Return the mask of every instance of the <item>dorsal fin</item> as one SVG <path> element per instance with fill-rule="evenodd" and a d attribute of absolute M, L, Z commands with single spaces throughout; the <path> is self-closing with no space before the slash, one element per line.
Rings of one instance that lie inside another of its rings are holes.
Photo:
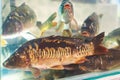
<path fill-rule="evenodd" d="M 95 50 L 95 54 L 106 54 L 108 51 L 108 49 L 101 44 L 103 40 L 104 36 L 105 33 L 103 32 L 101 33 L 95 37 L 94 37 L 92 41 L 93 41 L 94 46 Z"/>
<path fill-rule="evenodd" d="M 92 39 L 94 40 L 92 40 L 94 45 L 97 46 L 102 43 L 105 33 L 103 32 L 101 33 L 95 37 Z"/>

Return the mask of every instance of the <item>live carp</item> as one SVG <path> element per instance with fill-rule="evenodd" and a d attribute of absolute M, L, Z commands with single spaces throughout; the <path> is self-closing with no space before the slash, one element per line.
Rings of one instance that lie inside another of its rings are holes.
<path fill-rule="evenodd" d="M 84 40 L 84 41 L 78 38 L 73 38 L 58 36 L 53 36 L 36 39 L 29 41 L 24 44 L 20 47 L 3 63 L 4 67 L 6 67 L 12 69 L 20 69 L 31 70 L 34 76 L 37 77 L 39 76 L 40 70 L 49 69 L 59 70 L 63 70 L 64 69 L 64 65 L 74 64 L 78 64 L 82 63 L 86 61 L 86 56 L 95 55 L 105 54 L 108 50 L 103 46 L 101 44 L 102 41 L 104 36 L 104 33 L 102 33 L 98 35 L 97 36 L 90 40 Z"/>

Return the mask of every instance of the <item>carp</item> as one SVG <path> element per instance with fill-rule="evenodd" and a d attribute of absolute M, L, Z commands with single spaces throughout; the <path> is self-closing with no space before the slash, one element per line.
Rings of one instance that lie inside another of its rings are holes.
<path fill-rule="evenodd" d="M 86 57 L 88 56 L 95 55 L 99 55 L 104 54 L 108 51 L 105 47 L 101 45 L 102 40 L 103 42 L 104 32 L 100 34 L 91 39 L 87 40 L 88 39 L 84 40 L 84 41 L 78 38 L 74 38 L 58 36 L 52 36 L 41 38 L 31 40 L 27 42 L 17 49 L 3 64 L 4 67 L 11 69 L 21 69 L 33 71 L 32 72 L 35 77 L 38 77 L 40 73 L 40 70 L 48 69 L 61 70 L 65 69 L 63 65 L 76 64 L 84 63 L 86 61 Z"/>
<path fill-rule="evenodd" d="M 26 33 L 28 32 L 32 34 L 34 36 L 38 38 L 42 35 L 43 35 L 44 32 L 48 29 L 52 27 L 56 26 L 56 22 L 54 22 L 52 21 L 56 18 L 57 14 L 55 11 L 44 23 L 42 23 L 39 21 L 37 21 L 37 17 L 33 9 L 32 9 L 27 5 L 24 3 L 22 4 L 14 9 L 14 10 L 10 12 L 3 24 L 2 27 L 2 35 L 4 39 L 14 38 L 18 36 L 20 36 L 20 34 Z"/>
<path fill-rule="evenodd" d="M 91 71 L 102 70 L 102 71 L 106 70 L 110 70 L 118 68 L 120 68 L 120 62 L 119 64 L 120 60 L 120 57 L 119 59 L 120 55 L 120 50 L 116 49 L 111 49 L 113 48 L 109 49 L 108 50 L 107 54 L 103 55 L 105 54 L 101 55 L 94 55 L 86 57 L 86 58 L 89 60 L 81 64 L 79 64 L 79 68 L 80 68 L 85 71 Z"/>

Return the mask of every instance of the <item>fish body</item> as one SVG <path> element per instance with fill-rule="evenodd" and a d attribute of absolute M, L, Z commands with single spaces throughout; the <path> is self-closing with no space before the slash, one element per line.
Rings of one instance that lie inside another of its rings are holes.
<path fill-rule="evenodd" d="M 99 19 L 98 21 L 99 16 L 94 12 L 89 16 L 88 17 L 83 23 L 81 29 L 81 34 L 84 36 L 88 36 L 93 37 L 98 33 L 99 29 Z"/>
<path fill-rule="evenodd" d="M 12 35 L 22 32 L 24 30 L 26 30 L 34 26 L 35 26 L 36 22 L 37 18 L 36 20 L 36 15 L 34 11 L 27 5 L 24 3 L 18 7 L 11 12 L 10 13 L 7 17 L 2 26 L 2 31 L 3 29 L 2 34 L 3 36 Z"/>
<path fill-rule="evenodd" d="M 72 38 L 57 36 L 53 36 L 42 38 L 36 39 L 29 41 L 24 44 L 14 52 L 14 54 L 9 57 L 3 64 L 6 67 L 12 69 L 17 69 L 15 68 L 22 69 L 31 69 L 33 71 L 40 71 L 37 69 L 55 69 L 60 70 L 64 69 L 63 65 L 76 64 L 82 63 L 86 60 L 85 57 L 88 56 L 93 55 L 104 54 L 104 52 L 107 52 L 107 49 L 104 47 L 97 44 L 101 44 L 102 39 L 103 41 L 104 33 L 101 33 L 101 34 L 97 36 L 91 41 L 83 41 L 78 38 Z"/>
<path fill-rule="evenodd" d="M 120 50 L 114 49 L 108 49 L 108 53 L 107 51 L 108 54 L 102 55 L 95 55 L 86 57 L 87 59 L 88 60 L 83 63 L 78 64 L 74 64 L 66 65 L 64 67 L 68 69 L 66 70 L 49 70 L 49 74 L 46 75 L 45 73 L 45 80 L 47 80 L 48 76 L 51 75 L 51 77 L 55 79 L 58 78 L 71 77 L 69 76 L 73 75 L 71 76 L 84 74 L 86 73 L 102 71 L 107 71 L 115 69 L 120 69 L 120 57 L 119 59 L 120 55 Z"/>
<path fill-rule="evenodd" d="M 60 6 L 59 7 L 59 13 L 58 11 L 59 15 L 59 21 L 57 27 L 57 31 L 63 31 L 65 29 L 69 29 L 77 31 L 78 30 L 78 26 L 77 22 L 74 17 L 74 15 L 73 4 L 68 0 L 62 0 L 62 2 Z M 64 24 L 63 25 L 63 23 L 64 23 Z"/>
<path fill-rule="evenodd" d="M 18 7 L 11 12 L 9 14 L 4 22 L 2 26 L 2 34 L 3 38 L 7 38 L 6 39 L 13 37 L 14 38 L 21 35 L 25 35 L 23 34 L 28 32 L 37 38 L 39 38 L 41 35 L 42 34 L 47 30 L 52 27 L 56 26 L 56 22 L 53 22 L 53 21 L 56 17 L 57 13 L 56 15 L 56 12 L 51 15 L 50 16 L 46 21 L 42 23 L 39 21 L 37 21 L 37 18 L 35 13 L 34 10 L 32 10 L 29 6 L 24 3 Z M 36 23 L 38 22 L 39 24 Z"/>
<path fill-rule="evenodd" d="M 113 69 L 120 68 L 120 57 L 119 59 L 120 55 L 120 50 L 114 49 L 110 48 L 112 49 L 109 49 L 107 53 L 109 54 L 101 55 L 95 55 L 87 57 L 85 57 L 89 60 L 81 64 L 79 64 L 79 68 L 82 68 L 80 69 L 84 68 L 84 71 L 89 71 L 104 70 L 109 70 Z"/>

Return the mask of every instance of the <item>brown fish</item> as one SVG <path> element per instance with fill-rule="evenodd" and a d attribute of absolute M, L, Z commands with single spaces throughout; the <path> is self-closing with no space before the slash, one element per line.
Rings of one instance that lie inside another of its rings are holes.
<path fill-rule="evenodd" d="M 87 18 L 82 25 L 81 30 L 81 35 L 85 36 L 89 36 L 93 37 L 98 33 L 99 29 L 99 16 L 94 12 L 89 16 Z"/>
<path fill-rule="evenodd" d="M 83 69 L 85 71 L 89 71 L 104 70 L 109 70 L 117 68 L 120 68 L 120 50 L 114 49 L 109 49 L 107 53 L 108 54 L 102 55 L 98 55 L 88 56 L 87 59 L 89 60 L 79 65 L 79 68 Z"/>
<path fill-rule="evenodd" d="M 107 54 L 97 55 L 87 56 L 86 59 L 88 60 L 83 63 L 78 64 L 80 65 L 76 64 L 72 64 L 64 66 L 64 68 L 72 70 L 79 69 L 85 71 L 94 71 L 99 70 L 99 71 L 103 70 L 101 71 L 105 70 L 109 70 L 113 69 L 120 68 L 120 62 L 119 64 L 120 60 L 120 57 L 119 59 L 120 55 L 120 50 L 118 49 L 111 49 L 113 48 L 109 49 L 108 50 Z"/>
<path fill-rule="evenodd" d="M 97 36 L 90 40 L 83 40 L 85 41 L 78 39 L 80 38 L 73 38 L 58 36 L 53 36 L 42 38 L 36 39 L 29 41 L 24 44 L 13 53 L 15 54 L 11 55 L 3 64 L 5 68 L 6 67 L 10 69 L 20 69 L 31 70 L 35 77 L 38 77 L 40 72 L 39 69 L 41 70 L 48 69 L 60 70 L 64 69 L 64 67 L 63 65 L 75 64 L 79 64 L 84 62 L 85 60 L 86 62 L 86 56 L 95 55 L 103 54 L 107 52 L 107 49 L 101 45 L 102 39 L 103 41 L 104 33 L 102 33 L 98 35 Z"/>

